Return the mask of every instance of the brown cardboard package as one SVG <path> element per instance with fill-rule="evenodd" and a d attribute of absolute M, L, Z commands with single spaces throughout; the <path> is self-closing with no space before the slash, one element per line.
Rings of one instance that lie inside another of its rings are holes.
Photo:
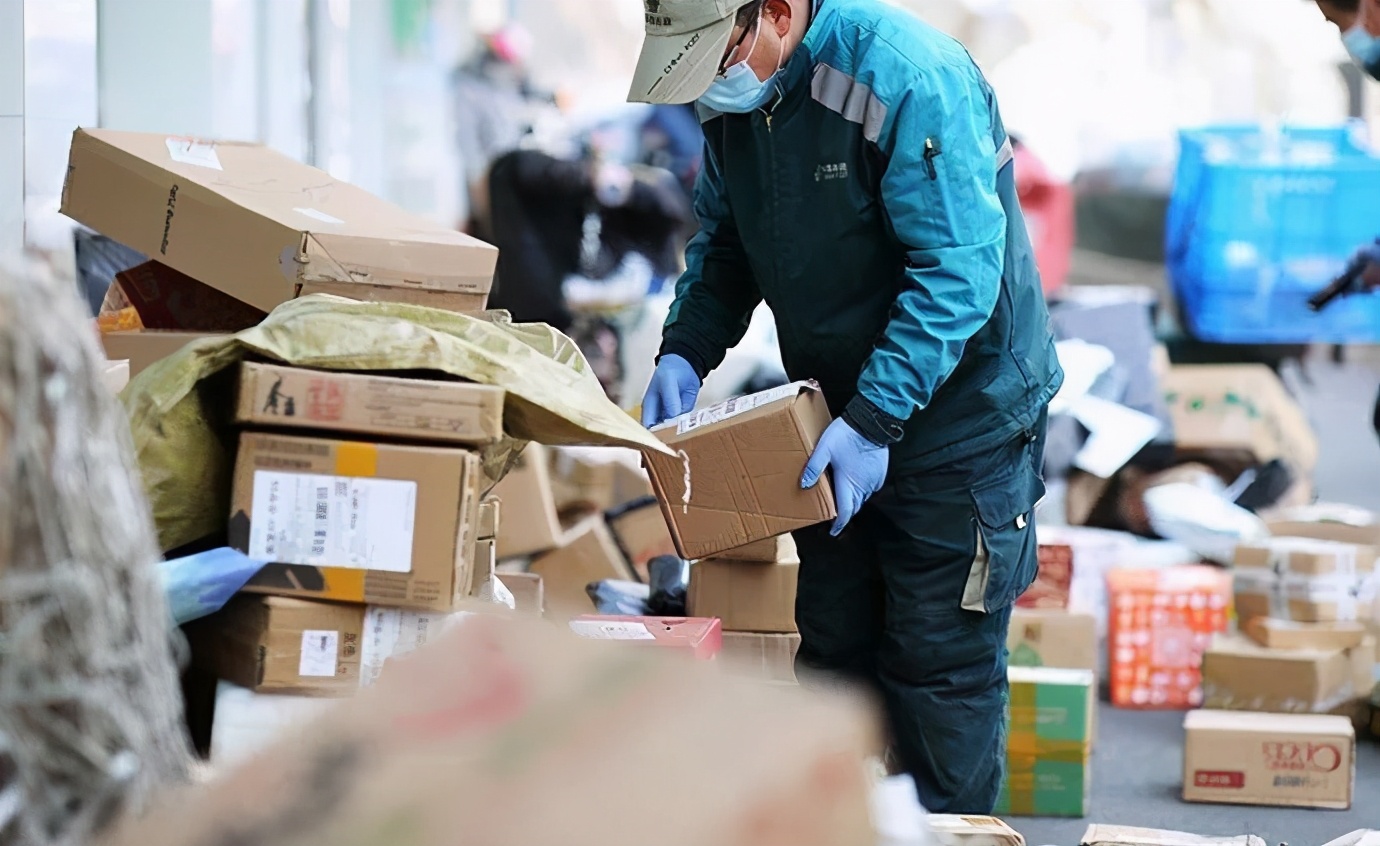
<path fill-rule="evenodd" d="M 800 645 L 800 636 L 796 634 L 774 634 L 725 631 L 722 636 L 722 656 L 727 671 L 735 675 L 754 680 L 773 683 L 796 683 L 794 664 L 795 657 Z"/>
<path fill-rule="evenodd" d="M 545 608 L 543 577 L 534 573 L 502 573 L 497 576 L 514 597 L 517 611 L 521 613 L 528 613 L 538 616 L 543 616 Z"/>
<path fill-rule="evenodd" d="M 831 846 L 874 842 L 869 810 L 871 781 L 860 761 L 876 736 L 871 723 L 853 702 L 769 686 L 748 686 L 723 680 L 712 665 L 673 660 L 654 650 L 611 649 L 521 618 L 481 616 L 466 619 L 455 631 L 411 655 L 389 663 L 377 685 L 328 710 L 241 768 L 203 785 L 172 790 L 153 810 L 113 832 L 107 846 L 231 842 L 301 846 L 360 844 L 448 846 L 462 840 L 494 846 L 560 843 L 569 846 L 629 846 L 646 843 L 650 831 L 660 846 Z"/>
<path fill-rule="evenodd" d="M 208 338 L 223 337 L 223 334 L 214 333 L 148 330 L 150 331 L 126 331 L 102 333 L 100 339 L 107 360 L 125 360 L 129 362 L 129 371 L 131 380 L 153 364 L 179 351 L 188 344 Z"/>
<path fill-rule="evenodd" d="M 586 591 L 587 584 L 607 579 L 635 581 L 635 575 L 602 518 L 596 515 L 575 526 L 568 532 L 564 546 L 534 559 L 529 571 L 542 577 L 547 612 L 560 619 L 591 613 L 595 609 Z"/>
<path fill-rule="evenodd" d="M 1345 650 L 1295 650 L 1267 649 L 1241 636 L 1222 636 L 1204 653 L 1203 664 L 1204 707 L 1216 710 L 1252 711 L 1283 713 L 1328 713 L 1365 695 L 1356 686 L 1357 676 L 1351 655 Z"/>
<path fill-rule="evenodd" d="M 655 500 L 648 499 L 642 504 L 617 512 L 609 512 L 608 525 L 619 545 L 634 569 L 643 581 L 649 581 L 649 562 L 654 558 L 662 556 L 678 556 L 677 550 L 659 506 Z"/>
<path fill-rule="evenodd" d="M 1184 801 L 1311 808 L 1344 809 L 1351 808 L 1355 776 L 1355 732 L 1349 719 L 1332 716 L 1243 713 L 1222 711 L 1193 711 L 1185 716 Z"/>
<path fill-rule="evenodd" d="M 236 597 L 219 613 L 190 624 L 186 629 L 196 667 L 254 692 L 306 695 L 352 695 L 360 688 L 361 656 L 366 608 L 358 605 L 316 602 L 280 597 L 243 595 Z"/>
<path fill-rule="evenodd" d="M 404 288 L 393 286 L 361 284 L 354 282 L 322 282 L 318 283 L 303 283 L 299 295 L 327 294 L 365 302 L 394 303 L 420 306 L 478 316 L 487 309 L 488 293 L 442 291 L 416 288 Z"/>
<path fill-rule="evenodd" d="M 497 539 L 502 518 L 502 506 L 501 501 L 498 497 L 491 495 L 481 500 L 478 516 L 478 520 L 476 533 L 478 539 Z"/>
<path fill-rule="evenodd" d="M 827 477 L 810 490 L 801 490 L 800 479 L 817 440 L 831 421 L 822 393 L 812 383 L 797 383 L 735 400 L 672 420 L 653 432 L 682 457 L 647 453 L 645 457 L 656 492 L 682 557 L 693 561 L 835 518 L 834 497 Z"/>
<path fill-rule="evenodd" d="M 606 511 L 653 495 L 650 479 L 642 464 L 641 454 L 634 450 L 610 447 L 556 447 L 549 450 L 553 494 L 558 512 L 579 511 Z"/>
<path fill-rule="evenodd" d="M 1013 613 L 1008 635 L 1009 662 L 1013 666 L 1047 667 L 1098 671 L 1097 619 L 1091 615 L 1017 608 Z"/>
<path fill-rule="evenodd" d="M 1307 649 L 1330 651 L 1361 646 L 1367 634 L 1367 628 L 1361 623 L 1303 623 L 1267 617 L 1258 617 L 1243 625 L 1244 632 L 1258 644 L 1267 648 L 1292 650 Z"/>
<path fill-rule="evenodd" d="M 399 378 L 379 375 L 317 370 L 248 362 L 241 366 L 235 422 L 244 426 L 305 429 L 416 440 L 425 442 L 477 445 L 493 442 L 503 436 L 504 389 L 462 382 Z"/>
<path fill-rule="evenodd" d="M 799 566 L 795 563 L 760 564 L 707 559 L 691 565 L 686 611 L 693 617 L 719 617 L 725 631 L 769 633 L 796 633 L 795 612 L 796 590 Z"/>
<path fill-rule="evenodd" d="M 229 535 L 231 545 L 255 558 L 271 561 L 244 589 L 251 592 L 447 611 L 466 596 L 471 576 L 482 474 L 477 455 L 456 449 L 377 444 L 245 432 L 242 436 L 235 469 Z"/>
<path fill-rule="evenodd" d="M 61 210 L 66 215 L 197 280 L 266 312 L 298 295 L 305 284 L 358 284 L 481 295 L 490 289 L 497 258 L 496 248 L 410 212 L 258 144 L 204 141 L 101 129 L 79 129 L 73 135 Z"/>
<path fill-rule="evenodd" d="M 789 533 L 732 549 L 710 558 L 746 562 L 773 563 L 798 563 L 798 552 L 793 538 Z"/>
<path fill-rule="evenodd" d="M 1278 509 L 1263 515 L 1273 535 L 1284 537 L 1301 537 L 1380 547 L 1380 515 L 1367 510 L 1337 503 L 1319 503 L 1303 507 Z"/>
<path fill-rule="evenodd" d="M 504 502 L 504 520 L 499 528 L 497 553 L 500 560 L 542 553 L 560 546 L 563 539 L 563 532 L 554 504 L 549 474 L 547 450 L 539 444 L 533 443 L 528 445 L 508 474 L 494 488 L 491 494 Z"/>

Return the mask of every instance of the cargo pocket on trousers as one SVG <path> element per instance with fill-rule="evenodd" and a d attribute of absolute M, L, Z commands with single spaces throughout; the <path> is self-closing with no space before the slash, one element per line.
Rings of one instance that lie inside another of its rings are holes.
<path fill-rule="evenodd" d="M 1034 508 L 1046 493 L 1043 481 L 1034 471 L 1023 469 L 1003 482 L 974 489 L 972 493 L 975 514 L 974 525 L 976 540 L 974 560 L 965 586 L 962 604 L 963 610 L 990 613 L 1007 608 L 1034 582 L 1038 567 L 1038 555 L 1034 524 Z"/>

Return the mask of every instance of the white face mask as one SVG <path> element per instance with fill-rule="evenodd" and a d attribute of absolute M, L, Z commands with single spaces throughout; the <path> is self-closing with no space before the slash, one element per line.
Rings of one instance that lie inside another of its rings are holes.
<path fill-rule="evenodd" d="M 747 113 L 765 107 L 775 93 L 775 81 L 780 72 L 781 59 L 784 55 L 784 44 L 781 45 L 776 71 L 765 81 L 759 79 L 747 63 L 760 40 L 761 28 L 766 22 L 759 18 L 757 32 L 752 47 L 744 59 L 728 67 L 711 85 L 698 101 L 709 108 L 722 113 Z"/>

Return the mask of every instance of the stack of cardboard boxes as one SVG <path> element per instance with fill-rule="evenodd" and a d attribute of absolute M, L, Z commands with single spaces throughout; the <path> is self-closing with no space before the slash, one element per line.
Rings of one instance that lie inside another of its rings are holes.
<path fill-rule="evenodd" d="M 258 144 L 208 141 L 101 129 L 82 129 L 73 135 L 61 210 L 71 218 L 151 258 L 149 262 L 120 274 L 99 322 L 108 360 L 129 360 L 131 376 L 198 339 L 248 329 L 281 303 L 311 293 L 330 293 L 358 300 L 416 304 L 468 314 L 484 311 L 496 264 L 496 248 L 411 213 Z"/>
<path fill-rule="evenodd" d="M 795 683 L 794 661 L 800 642 L 795 620 L 795 603 L 799 564 L 794 543 L 789 534 L 748 545 L 718 556 L 704 559 L 692 565 L 687 605 L 690 615 L 700 617 L 717 617 L 722 621 L 725 657 L 731 669 L 752 678 L 777 683 Z"/>
<path fill-rule="evenodd" d="M 503 390 L 472 384 L 309 370 L 249 362 L 241 366 L 235 422 L 241 428 L 229 523 L 229 543 L 252 558 L 269 562 L 225 610 L 190 627 L 196 661 L 203 669 L 254 692 L 346 696 L 376 680 L 386 659 L 423 645 L 467 599 L 482 597 L 502 602 L 509 589 L 494 580 L 495 536 L 501 524 L 498 499 L 481 500 L 483 477 L 474 448 L 502 437 Z M 540 614 L 540 586 L 524 583 L 520 590 L 525 608 Z"/>

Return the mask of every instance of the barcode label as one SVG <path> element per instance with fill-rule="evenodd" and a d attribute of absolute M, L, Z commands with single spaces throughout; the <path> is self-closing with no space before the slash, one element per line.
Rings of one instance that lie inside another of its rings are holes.
<path fill-rule="evenodd" d="M 276 563 L 361 569 L 397 573 L 411 572 L 417 491 L 416 482 L 394 480 L 325 476 L 261 470 L 255 471 L 249 555 Z"/>

